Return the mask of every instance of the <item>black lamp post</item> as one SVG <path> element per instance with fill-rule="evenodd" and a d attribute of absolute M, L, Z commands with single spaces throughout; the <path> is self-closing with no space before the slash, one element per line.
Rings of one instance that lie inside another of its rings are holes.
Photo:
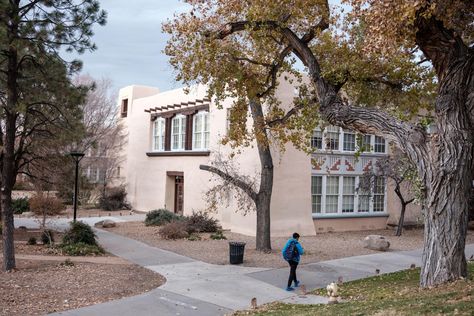
<path fill-rule="evenodd" d="M 75 163 L 75 175 L 74 194 L 74 206 L 73 221 L 76 222 L 77 205 L 78 187 L 79 164 L 80 160 L 84 157 L 84 153 L 80 152 L 70 152 L 70 156 L 74 159 Z"/>

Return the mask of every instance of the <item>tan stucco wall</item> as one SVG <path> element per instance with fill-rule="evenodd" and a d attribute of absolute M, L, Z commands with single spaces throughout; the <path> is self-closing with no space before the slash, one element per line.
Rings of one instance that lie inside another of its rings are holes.
<path fill-rule="evenodd" d="M 388 181 L 387 192 L 388 190 L 388 199 L 387 204 L 389 215 L 390 215 L 386 223 L 393 225 L 397 225 L 400 217 L 401 204 L 399 199 L 394 191 L 394 185 L 392 181 Z M 415 224 L 422 224 L 423 222 L 421 207 L 419 204 L 414 203 L 410 203 L 406 208 L 404 222 L 406 225 Z M 402 189 L 402 193 L 406 199 L 412 196 Z"/>
<path fill-rule="evenodd" d="M 314 225 L 317 233 L 328 232 L 333 232 L 354 231 L 369 230 L 378 229 L 382 229 L 386 228 L 387 217 L 372 217 L 368 218 L 348 218 L 326 219 L 314 219 Z"/>

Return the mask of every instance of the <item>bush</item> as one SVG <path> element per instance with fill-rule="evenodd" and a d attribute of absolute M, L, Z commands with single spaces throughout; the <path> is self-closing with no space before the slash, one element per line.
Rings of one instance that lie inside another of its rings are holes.
<path fill-rule="evenodd" d="M 218 231 L 220 228 L 216 219 L 209 217 L 208 213 L 202 212 L 198 212 L 191 215 L 185 218 L 186 223 L 188 227 L 187 228 L 188 233 L 201 232 L 213 233 Z"/>
<path fill-rule="evenodd" d="M 174 221 L 165 225 L 160 229 L 159 234 L 162 238 L 167 239 L 172 239 L 172 240 L 185 238 L 189 237 L 189 233 L 187 231 L 187 226 L 185 222 L 183 221 Z"/>
<path fill-rule="evenodd" d="M 183 216 L 174 213 L 165 209 L 157 209 L 159 210 L 154 210 L 147 213 L 145 221 L 145 225 L 148 226 L 159 226 L 175 221 L 179 221 L 183 219 Z"/>
<path fill-rule="evenodd" d="M 106 193 L 99 198 L 99 207 L 105 210 L 110 211 L 125 209 L 130 209 L 130 207 L 126 201 L 126 196 L 127 194 L 125 188 L 122 186 L 108 189 Z"/>
<path fill-rule="evenodd" d="M 87 245 L 98 246 L 97 240 L 96 239 L 96 235 L 88 224 L 80 221 L 75 222 L 71 222 L 70 227 L 65 233 L 62 240 L 63 244 L 75 244 L 82 243 Z"/>
<path fill-rule="evenodd" d="M 104 253 L 104 249 L 98 245 L 92 245 L 81 242 L 76 243 L 68 244 L 63 244 L 59 247 L 62 251 L 64 254 L 72 256 L 79 256 L 96 255 L 100 255 Z"/>
<path fill-rule="evenodd" d="M 37 239 L 33 236 L 32 236 L 28 239 L 27 244 L 30 245 L 36 245 L 37 243 Z"/>
<path fill-rule="evenodd" d="M 14 213 L 16 214 L 20 214 L 24 212 L 28 212 L 30 209 L 29 201 L 28 198 L 24 197 L 16 199 L 14 199 L 12 201 L 11 207 L 12 207 Z"/>
<path fill-rule="evenodd" d="M 50 244 L 54 243 L 54 234 L 52 230 L 46 230 L 48 229 L 44 230 L 43 231 L 41 235 L 41 239 L 42 243 L 46 245 L 46 244 Z"/>
<path fill-rule="evenodd" d="M 214 240 L 225 240 L 227 239 L 225 235 L 224 237 L 222 230 L 219 230 L 215 233 L 210 235 L 210 238 Z"/>
<path fill-rule="evenodd" d="M 29 202 L 30 206 L 30 210 L 36 215 L 42 217 L 42 226 L 44 227 L 46 223 L 46 218 L 49 216 L 53 216 L 61 213 L 65 208 L 65 206 L 60 199 L 52 196 L 45 195 L 41 194 L 36 194 L 30 198 Z"/>

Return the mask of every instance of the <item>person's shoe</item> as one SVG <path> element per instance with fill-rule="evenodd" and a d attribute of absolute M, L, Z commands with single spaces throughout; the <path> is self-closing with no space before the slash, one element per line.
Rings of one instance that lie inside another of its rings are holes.
<path fill-rule="evenodd" d="M 294 288 L 290 286 L 291 287 L 287 287 L 286 290 L 287 291 L 294 291 Z"/>
<path fill-rule="evenodd" d="M 299 287 L 300 283 L 299 281 L 294 281 L 295 285 L 295 287 Z"/>

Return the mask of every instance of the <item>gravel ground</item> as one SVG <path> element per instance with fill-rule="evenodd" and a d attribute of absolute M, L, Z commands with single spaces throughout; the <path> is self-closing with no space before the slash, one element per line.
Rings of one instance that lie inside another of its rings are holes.
<path fill-rule="evenodd" d="M 17 270 L 9 273 L 0 271 L 0 316 L 7 315 L 38 315 L 82 307 L 134 295 L 140 294 L 162 285 L 165 281 L 164 277 L 147 269 L 134 265 L 114 256 L 107 255 L 95 257 L 77 257 L 71 258 L 72 264 L 68 265 L 64 262 L 69 257 L 62 257 L 59 252 L 45 245 L 26 245 L 24 240 L 38 233 L 35 231 L 15 230 L 15 253 L 17 257 Z M 3 245 L 0 241 L 0 266 L 3 265 Z"/>
<path fill-rule="evenodd" d="M 223 232 L 228 240 L 209 240 L 209 234 L 201 234 L 201 241 L 178 240 L 163 240 L 158 233 L 160 227 L 146 226 L 141 222 L 128 222 L 126 223 L 118 223 L 117 227 L 106 230 L 134 239 L 139 240 L 151 245 L 209 263 L 218 264 L 229 264 L 229 258 L 228 241 L 242 241 L 246 242 L 243 266 L 276 268 L 285 267 L 286 263 L 281 259 L 281 250 L 287 239 L 282 237 L 272 238 L 272 252 L 267 254 L 255 250 L 255 237 L 251 237 L 229 232 Z M 315 236 L 301 236 L 300 241 L 305 250 L 305 254 L 302 258 L 302 264 L 323 261 L 345 257 L 375 253 L 377 252 L 362 247 L 362 241 L 366 235 L 372 234 L 385 235 L 391 244 L 390 251 L 411 250 L 421 248 L 423 244 L 423 231 L 418 229 L 404 231 L 403 236 L 399 237 L 393 236 L 393 230 L 384 230 L 332 233 L 322 233 Z M 468 243 L 474 243 L 474 231 L 468 231 Z"/>
<path fill-rule="evenodd" d="M 164 283 L 164 278 L 158 274 L 135 265 L 111 264 L 76 263 L 71 267 L 58 262 L 17 260 L 18 271 L 8 273 L 0 272 L 0 315 L 42 315 L 53 312 L 83 307 L 129 296 L 137 295 L 155 288 Z"/>

